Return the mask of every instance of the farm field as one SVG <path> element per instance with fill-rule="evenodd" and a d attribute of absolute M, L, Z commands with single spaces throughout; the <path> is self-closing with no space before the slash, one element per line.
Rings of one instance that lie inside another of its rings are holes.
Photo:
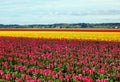
<path fill-rule="evenodd" d="M 26 30 L 1 30 L 0 33 L 0 82 L 119 82 L 120 80 L 120 30 L 66 30 L 38 30 L 34 31 L 24 29 Z"/>
<path fill-rule="evenodd" d="M 35 0 L 1 0 L 0 5 L 0 82 L 120 82 L 120 0 Z"/>
<path fill-rule="evenodd" d="M 59 30 L 51 29 L 52 30 L 43 29 L 40 30 L 36 29 L 38 30 L 34 29 L 35 30 L 27 29 L 22 29 L 18 30 L 14 29 L 11 30 L 7 29 L 8 30 L 4 29 L 1 29 L 0 32 L 0 36 L 4 36 L 17 37 L 23 37 L 38 38 L 51 38 L 55 39 L 53 38 L 60 39 L 64 38 L 69 39 L 76 39 L 91 40 L 100 40 L 105 41 L 103 40 L 108 41 L 120 41 L 120 30 L 84 30 L 86 29 L 82 30 L 71 30 L 73 29 L 65 30 Z"/>
<path fill-rule="evenodd" d="M 120 80 L 120 42 L 97 41 L 83 40 L 79 40 L 71 39 L 73 40 L 63 39 L 51 39 L 31 38 L 27 38 L 7 37 L 0 37 L 0 76 L 1 82 L 119 82 Z"/>

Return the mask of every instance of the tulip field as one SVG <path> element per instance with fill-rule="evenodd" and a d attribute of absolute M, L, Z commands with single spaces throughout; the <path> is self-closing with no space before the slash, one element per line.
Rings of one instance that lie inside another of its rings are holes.
<path fill-rule="evenodd" d="M 120 41 L 120 30 L 104 30 L 106 31 L 102 30 L 66 30 L 68 31 L 64 30 L 55 30 L 57 31 L 53 30 L 41 30 L 43 31 L 35 30 L 36 31 L 32 30 L 34 31 L 28 30 L 29 31 L 23 30 L 18 30 L 8 31 L 4 30 L 6 31 L 0 31 L 0 36 L 15 37 L 22 37 L 37 38 L 47 38 L 58 39 L 62 38 L 69 39 L 78 39 L 89 40 L 93 40 L 106 41 L 104 40 L 109 41 Z"/>
<path fill-rule="evenodd" d="M 83 32 L 84 36 L 79 34 L 73 35 L 76 33 L 74 33 L 67 37 L 61 38 L 56 34 L 50 35 L 54 38 L 50 38 L 50 37 L 49 33 L 48 33 L 49 38 L 46 38 L 47 34 L 45 35 L 46 37 L 40 37 L 40 36 L 45 34 L 40 33 L 39 35 L 36 34 L 32 37 L 28 37 L 23 34 L 22 33 L 20 38 L 20 36 L 16 36 L 15 32 L 13 32 L 14 37 L 10 31 L 7 36 L 7 32 L 5 32 L 1 31 L 3 32 L 0 32 L 0 82 L 120 82 L 120 34 L 118 31 L 117 33 L 113 32 L 107 33 L 107 32 L 99 34 L 100 32 L 98 34 L 94 32 L 92 36 L 92 32 L 89 33 L 84 33 Z M 111 35 L 115 36 L 111 39 L 110 33 L 114 33 Z M 72 36 L 78 37 L 77 39 L 75 38 L 70 37 Z M 84 34 L 86 34 L 90 35 L 88 36 Z M 33 37 L 36 35 L 37 35 L 37 37 Z M 66 35 L 64 34 L 65 37 L 67 34 L 66 32 Z M 55 37 L 59 37 L 60 38 L 55 38 Z M 79 37 L 82 36 L 82 38 Z M 71 33 L 70 31 L 69 34 Z M 99 36 L 101 35 L 102 37 Z M 93 39 L 91 38 L 94 37 Z"/>

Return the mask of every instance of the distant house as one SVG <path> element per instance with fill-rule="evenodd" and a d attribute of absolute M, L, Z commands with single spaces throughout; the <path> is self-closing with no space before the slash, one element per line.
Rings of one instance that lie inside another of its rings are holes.
<path fill-rule="evenodd" d="M 115 29 L 118 29 L 118 26 L 115 26 Z"/>

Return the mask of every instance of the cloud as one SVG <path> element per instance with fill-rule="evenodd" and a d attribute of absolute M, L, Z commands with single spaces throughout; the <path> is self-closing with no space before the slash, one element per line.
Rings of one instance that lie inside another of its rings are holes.
<path fill-rule="evenodd" d="M 119 10 L 120 5 L 120 1 L 118 0 L 0 0 L 0 23 L 18 23 L 22 24 L 39 23 L 52 23 L 69 22 L 105 22 L 113 22 L 117 21 L 120 22 L 118 19 L 120 18 L 120 8 Z"/>

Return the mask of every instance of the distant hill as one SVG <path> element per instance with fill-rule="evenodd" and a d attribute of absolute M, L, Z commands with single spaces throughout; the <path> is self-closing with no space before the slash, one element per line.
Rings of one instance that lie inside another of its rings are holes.
<path fill-rule="evenodd" d="M 120 23 L 75 23 L 71 24 L 65 23 L 61 23 L 57 24 L 39 24 L 25 25 L 12 24 L 8 25 L 0 24 L 0 28 L 107 28 L 111 29 L 115 28 L 116 29 L 120 29 Z"/>

